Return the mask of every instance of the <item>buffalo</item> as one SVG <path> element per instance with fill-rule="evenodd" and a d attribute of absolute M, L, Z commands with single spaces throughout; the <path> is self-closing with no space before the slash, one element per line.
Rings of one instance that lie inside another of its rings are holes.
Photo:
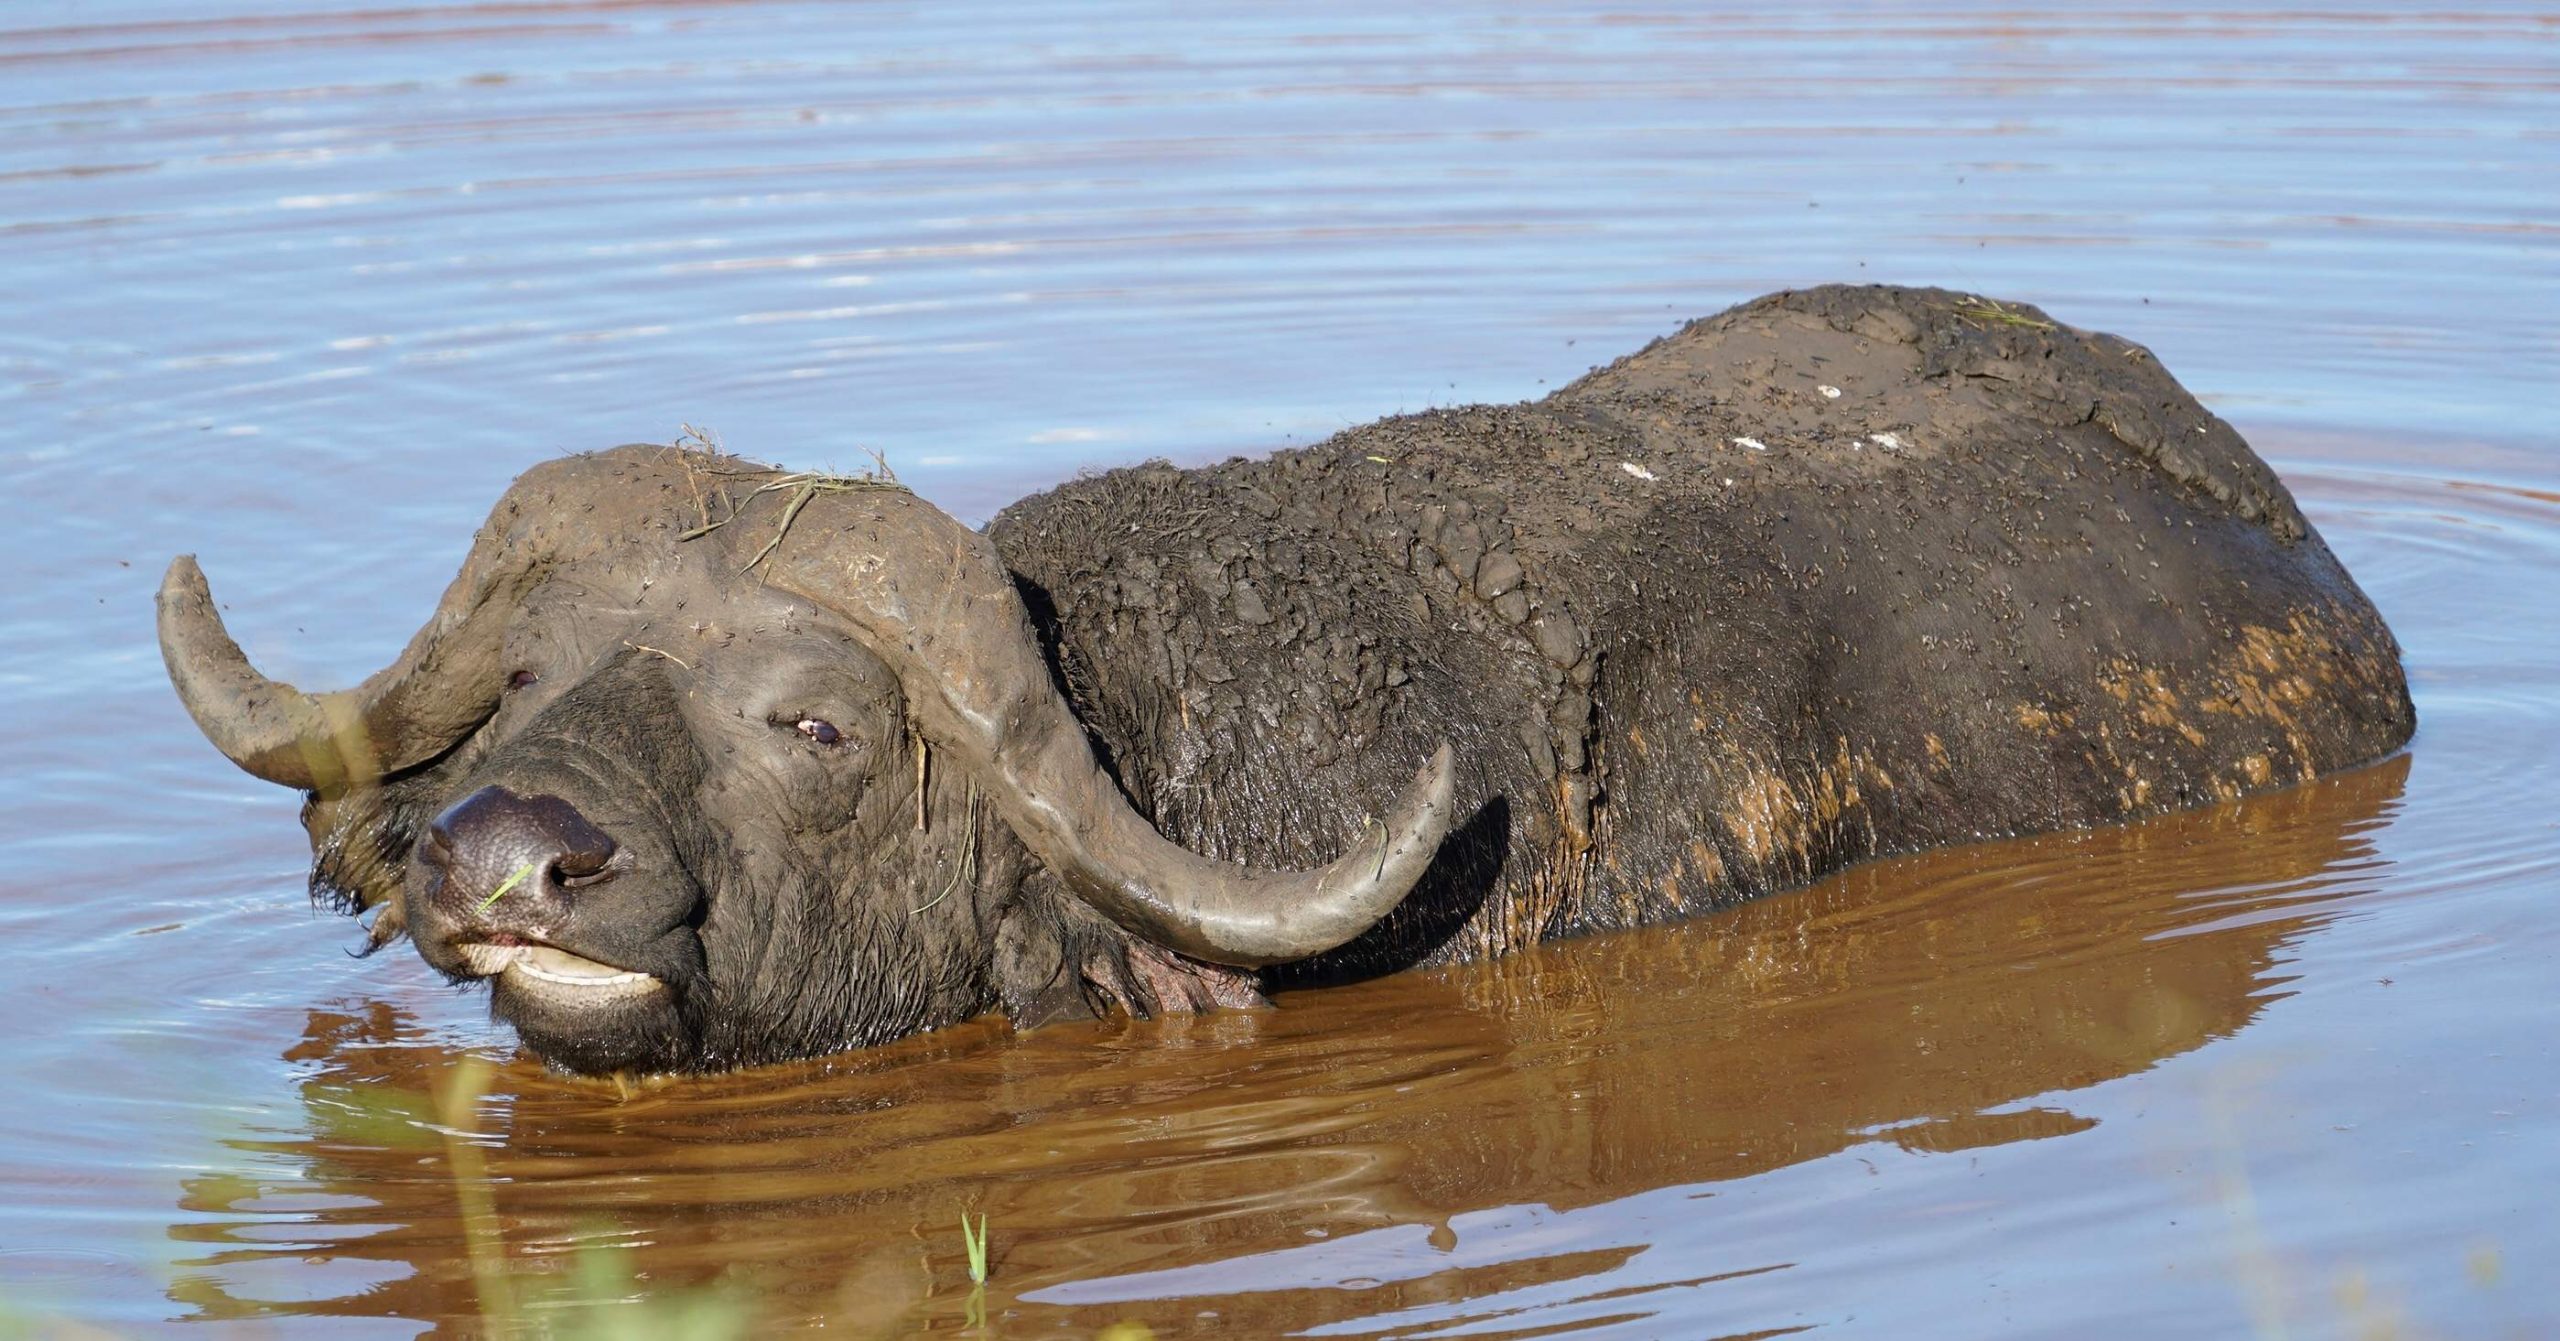
<path fill-rule="evenodd" d="M 353 689 L 311 695 L 257 673 L 225 630 L 195 562 L 178 558 L 159 593 L 160 642 L 179 696 L 209 739 L 250 774 L 305 791 L 314 897 L 373 917 L 370 947 L 407 935 L 439 972 L 490 984 L 492 1009 L 550 1064 L 585 1073 L 706 1071 L 867 1046 L 998 1009 L 1016 1022 L 1255 1005 L 1270 990 L 1486 957 L 1549 939 L 1686 918 L 1892 852 L 2141 817 L 2284 785 L 2390 753 L 2415 729 L 2396 641 L 2271 471 L 2136 344 L 2063 326 L 2032 307 L 1925 288 L 1829 287 L 1772 295 L 1695 323 L 1534 403 L 1400 415 L 1304 449 L 1186 470 L 1155 462 L 1063 484 L 971 531 L 889 478 L 779 471 L 695 446 L 632 445 L 539 464 L 506 491 L 431 617 L 394 662 Z"/>

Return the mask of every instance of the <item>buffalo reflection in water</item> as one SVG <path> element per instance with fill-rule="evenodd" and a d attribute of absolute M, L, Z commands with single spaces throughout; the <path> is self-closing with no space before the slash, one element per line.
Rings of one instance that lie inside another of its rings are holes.
<path fill-rule="evenodd" d="M 2130 1075 L 2246 1027 L 2281 991 L 2277 956 L 2370 886 L 2381 863 L 2369 835 L 2398 802 L 2406 756 L 2279 794 L 2104 832 L 2057 835 L 1879 862 L 1691 924 L 1559 945 L 1483 966 L 1287 996 L 1275 1011 L 1010 1032 L 983 1022 L 824 1062 L 658 1086 L 627 1096 L 518 1063 L 502 1068 L 475 1115 L 483 1174 L 459 1185 L 449 1143 L 414 1120 L 465 1060 L 421 1038 L 389 1007 L 316 1013 L 290 1059 L 307 1062 L 305 1132 L 229 1142 L 238 1167 L 189 1179 L 175 1236 L 204 1247 L 180 1265 L 171 1293 L 203 1320 L 285 1315 L 396 1317 L 467 1328 L 478 1308 L 460 1192 L 488 1195 L 509 1272 L 528 1279 L 565 1274 L 583 1235 L 627 1242 L 652 1289 L 729 1276 L 772 1318 L 901 1329 L 961 1317 L 957 1208 L 988 1211 L 999 1237 L 994 1303 L 1081 1333 L 1126 1316 L 1182 1323 L 1203 1299 L 1154 1300 L 1138 1285 L 1331 1235 L 1398 1225 L 1439 1225 L 1464 1212 L 1530 1203 L 1570 1209 L 1668 1187 L 1743 1179 L 1880 1140 L 1934 1152 L 2067 1134 L 2092 1124 L 2043 1097 Z M 1611 1270 L 1624 1254 L 1565 1254 L 1356 1289 L 1281 1289 L 1215 1299 L 1224 1328 L 1255 1334 Z"/>

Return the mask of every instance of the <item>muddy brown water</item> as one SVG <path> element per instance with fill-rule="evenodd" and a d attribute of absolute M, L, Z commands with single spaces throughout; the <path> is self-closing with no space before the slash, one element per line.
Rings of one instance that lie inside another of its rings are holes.
<path fill-rule="evenodd" d="M 352 9 L 337 0 L 35 2 L 0 9 L 0 612 L 0 1331 L 344 1336 L 570 1331 L 598 1298 L 667 1316 L 713 1289 L 768 1327 L 1089 1337 L 1130 1322 L 1163 1336 L 2538 1336 L 2560 1334 L 2560 912 L 2560 711 L 2560 25 L 2527 7 L 2093 11 L 1813 4 L 1743 13 L 1614 6 L 1298 6 L 1260 17 L 1182 8 L 571 1 Z M 2269 454 L 2405 640 L 2422 726 L 2405 755 L 2295 791 L 2143 825 L 1894 859 L 1694 925 L 1548 948 L 1498 964 L 1285 998 L 1269 1012 L 1013 1033 L 989 1021 L 826 1063 L 632 1091 L 547 1076 L 405 951 L 355 962 L 351 924 L 307 911 L 293 799 L 224 765 L 178 713 L 149 638 L 150 587 L 172 552 L 199 552 L 253 655 L 304 683 L 352 682 L 407 637 L 505 479 L 546 454 L 712 426 L 736 449 L 801 465 L 856 465 L 878 448 L 925 494 L 970 517 L 1083 467 L 1283 446 L 1399 408 L 1531 396 L 1692 316 L 1785 285 L 1865 276 L 1972 288 L 2141 340 Z M 958 1219 L 989 1217 L 993 1278 L 972 1301 Z"/>

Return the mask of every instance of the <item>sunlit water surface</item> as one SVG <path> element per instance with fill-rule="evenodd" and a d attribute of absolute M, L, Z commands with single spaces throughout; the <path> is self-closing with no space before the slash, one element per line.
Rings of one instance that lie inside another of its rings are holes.
<path fill-rule="evenodd" d="M 0 9 L 0 613 L 0 1332 L 29 1326 L 335 1337 L 568 1325 L 561 1294 L 677 1303 L 713 1286 L 767 1324 L 1087 1337 L 1124 1320 L 1174 1335 L 2539 1336 L 2560 1333 L 2560 992 L 2554 754 L 2560 747 L 2560 24 L 2523 6 L 2416 15 L 2349 2 L 2302 14 L 1796 6 L 1745 16 L 1634 8 L 1290 6 L 1260 18 L 1136 6 L 867 6 L 571 0 L 346 11 L 322 0 L 135 1 Z M 2406 642 L 2423 726 L 2407 755 L 2296 791 L 2142 826 L 1893 860 L 1702 923 L 1284 1000 L 1271 1012 L 1013 1034 L 981 1022 L 860 1057 L 630 1094 L 547 1076 L 406 952 L 354 962 L 352 926 L 306 910 L 294 799 L 223 764 L 179 714 L 149 638 L 150 589 L 172 552 L 201 553 L 254 656 L 303 683 L 351 683 L 406 639 L 507 478 L 551 454 L 711 426 L 735 449 L 800 465 L 859 465 L 876 448 L 920 491 L 969 517 L 1089 465 L 1271 448 L 1400 409 L 1531 396 L 1676 324 L 1767 289 L 1834 279 L 1925 281 L 2019 299 L 2144 342 L 2273 458 Z M 990 1217 L 994 1278 L 973 1304 L 957 1224 L 964 1206 Z"/>

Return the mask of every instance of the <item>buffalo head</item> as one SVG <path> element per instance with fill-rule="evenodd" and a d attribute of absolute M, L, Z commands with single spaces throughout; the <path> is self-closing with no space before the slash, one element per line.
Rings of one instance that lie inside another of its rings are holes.
<path fill-rule="evenodd" d="M 630 447 L 538 466 L 501 499 L 433 615 L 394 662 L 353 689 L 313 695 L 259 675 L 225 630 L 194 560 L 175 561 L 159 594 L 160 643 L 178 693 L 206 736 L 250 774 L 307 791 L 315 890 L 379 912 L 374 945 L 407 931 L 428 963 L 457 980 L 487 980 L 494 1007 L 542 1057 L 580 1072 L 695 1070 L 807 1055 L 881 1041 L 1003 1006 L 1022 1018 L 1080 999 L 1145 1008 L 1234 1000 L 1238 978 L 1211 966 L 1252 967 L 1312 956 L 1357 935 L 1396 904 L 1426 868 L 1450 822 L 1451 786 L 1445 745 L 1376 830 L 1330 867 L 1263 872 L 1192 854 L 1163 839 L 1123 797 L 1053 679 L 1011 575 L 985 539 L 892 483 L 780 473 L 666 447 Z"/>

